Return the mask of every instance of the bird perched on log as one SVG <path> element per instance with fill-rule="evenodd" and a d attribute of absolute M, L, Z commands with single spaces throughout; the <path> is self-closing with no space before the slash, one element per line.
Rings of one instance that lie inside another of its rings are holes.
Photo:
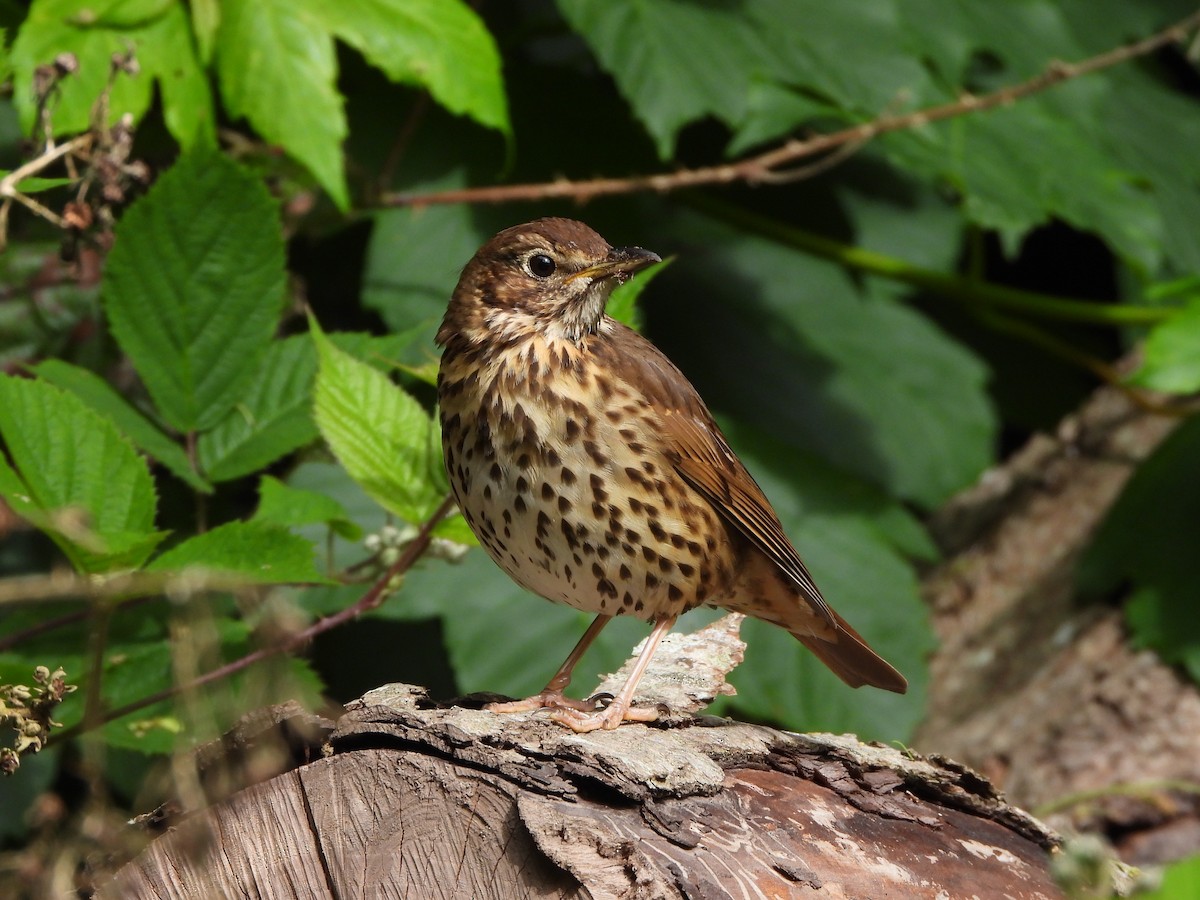
<path fill-rule="evenodd" d="M 850 686 L 871 685 L 903 694 L 908 682 L 826 603 L 764 494 L 730 447 L 696 390 L 674 364 L 648 340 L 604 313 L 612 289 L 660 258 L 641 247 L 615 248 L 585 224 L 564 218 L 545 218 L 502 231 L 481 247 L 464 269 L 436 338 L 443 349 L 438 380 L 444 459 L 455 498 L 470 528 L 495 562 L 520 585 L 546 599 L 597 615 L 582 639 L 542 692 L 525 700 L 490 705 L 501 713 L 551 707 L 553 718 L 578 731 L 617 727 L 623 720 L 652 721 L 657 712 L 634 707 L 634 691 L 657 645 L 682 613 L 704 604 L 743 613 L 785 628 Z M 603 709 L 564 696 L 574 665 L 606 624 L 620 613 L 649 620 L 654 627 L 623 688 Z"/>

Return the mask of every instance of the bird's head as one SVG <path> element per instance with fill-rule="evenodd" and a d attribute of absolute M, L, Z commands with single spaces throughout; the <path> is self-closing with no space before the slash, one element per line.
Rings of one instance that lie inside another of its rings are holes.
<path fill-rule="evenodd" d="M 614 287 L 642 269 L 661 260 L 655 253 L 636 247 L 614 248 L 586 224 L 563 218 L 543 218 L 502 231 L 481 247 L 463 271 L 436 339 L 442 346 L 457 337 L 469 344 L 507 341 L 536 332 L 552 339 L 564 339 L 577 342 L 597 329 L 603 317 L 605 305 Z"/>

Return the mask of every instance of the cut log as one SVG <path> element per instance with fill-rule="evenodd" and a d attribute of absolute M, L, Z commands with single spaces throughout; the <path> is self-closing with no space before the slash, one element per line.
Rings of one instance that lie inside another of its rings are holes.
<path fill-rule="evenodd" d="M 1047 864 L 1057 839 L 1045 826 L 1006 804 L 983 778 L 959 766 L 833 735 L 799 735 L 713 718 L 673 718 L 652 726 L 627 724 L 614 731 L 577 735 L 537 714 L 500 716 L 474 707 L 434 705 L 420 688 L 391 684 L 354 702 L 323 742 L 324 756 L 234 795 L 177 823 L 101 887 L 100 898 L 313 897 L 498 898 L 695 898 L 812 896 L 850 898 L 1059 897 Z"/>

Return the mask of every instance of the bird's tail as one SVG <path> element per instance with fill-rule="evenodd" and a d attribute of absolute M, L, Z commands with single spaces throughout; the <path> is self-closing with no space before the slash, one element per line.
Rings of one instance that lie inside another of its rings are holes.
<path fill-rule="evenodd" d="M 902 694 L 907 691 L 907 681 L 902 674 L 871 649 L 864 639 L 838 613 L 830 611 L 837 629 L 834 639 L 829 640 L 799 631 L 790 632 L 798 639 L 844 682 L 855 688 L 867 685 Z"/>

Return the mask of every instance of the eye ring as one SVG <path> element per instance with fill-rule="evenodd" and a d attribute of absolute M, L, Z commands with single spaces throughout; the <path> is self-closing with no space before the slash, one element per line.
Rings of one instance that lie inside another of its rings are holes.
<path fill-rule="evenodd" d="M 525 262 L 525 267 L 529 274 L 540 279 L 545 279 L 553 275 L 557 268 L 555 260 L 547 254 L 543 253 L 536 253 L 530 255 Z"/>

